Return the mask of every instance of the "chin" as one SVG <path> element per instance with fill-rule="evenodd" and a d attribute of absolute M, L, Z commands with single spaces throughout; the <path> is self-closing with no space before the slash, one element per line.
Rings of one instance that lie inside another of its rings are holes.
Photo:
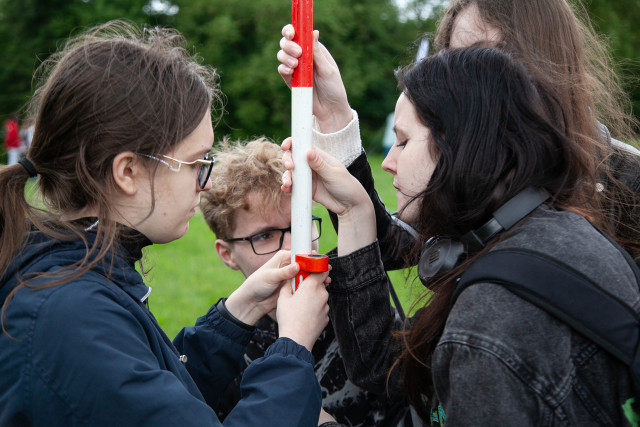
<path fill-rule="evenodd" d="M 176 240 L 182 237 L 188 232 L 189 228 L 189 223 L 188 220 L 182 231 L 174 240 Z"/>
<path fill-rule="evenodd" d="M 177 230 L 175 230 L 176 234 L 175 235 L 167 236 L 164 242 L 155 242 L 158 243 L 169 243 L 184 237 L 187 232 L 189 228 L 189 226 L 188 221 L 187 223 L 184 227 L 184 228 Z"/>

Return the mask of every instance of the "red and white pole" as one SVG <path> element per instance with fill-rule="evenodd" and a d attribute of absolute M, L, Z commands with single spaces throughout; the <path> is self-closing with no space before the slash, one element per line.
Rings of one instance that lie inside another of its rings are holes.
<path fill-rule="evenodd" d="M 292 155 L 295 166 L 292 173 L 294 184 L 292 188 L 291 237 L 292 262 L 295 262 L 296 255 L 301 254 L 306 255 L 311 253 L 312 211 L 312 191 L 311 170 L 306 159 L 306 155 L 312 146 L 313 73 L 313 0 L 292 0 L 292 24 L 295 30 L 294 40 L 302 49 L 302 54 L 299 59 L 299 63 L 292 76 Z M 293 290 L 298 289 L 296 281 L 301 280 L 297 276 L 292 282 Z"/>

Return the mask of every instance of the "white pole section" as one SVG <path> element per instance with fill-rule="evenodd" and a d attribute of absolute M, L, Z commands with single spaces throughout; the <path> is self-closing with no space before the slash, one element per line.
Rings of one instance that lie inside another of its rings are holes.
<path fill-rule="evenodd" d="M 292 23 L 295 30 L 294 41 L 301 46 L 302 52 L 298 66 L 295 70 L 292 79 L 292 155 L 295 167 L 292 172 L 293 179 L 292 196 L 291 229 L 292 263 L 298 253 L 306 255 L 311 253 L 312 201 L 312 191 L 311 170 L 307 162 L 306 156 L 312 145 L 313 71 L 313 0 L 292 0 Z M 294 279 L 291 284 L 294 291 L 297 287 Z"/>

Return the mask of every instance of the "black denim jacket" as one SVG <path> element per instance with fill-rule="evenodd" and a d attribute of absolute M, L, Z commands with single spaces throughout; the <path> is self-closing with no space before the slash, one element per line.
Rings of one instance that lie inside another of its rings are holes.
<path fill-rule="evenodd" d="M 595 345 L 564 324 L 498 285 L 487 283 L 473 286 L 463 293 L 452 308 L 442 336 L 431 360 L 435 396 L 426 396 L 432 402 L 433 416 L 427 423 L 437 424 L 445 420 L 447 426 L 492 425 L 535 425 L 546 426 L 633 425 L 628 421 L 638 413 L 627 368 Z M 394 399 L 403 395 L 403 388 L 399 370 L 393 370 L 387 385 L 387 374 L 402 346 L 390 333 L 399 326 L 388 296 L 389 282 L 384 270 L 377 242 L 348 255 L 331 259 L 330 314 L 350 380 L 362 387 L 379 392 L 388 391 Z M 557 211 L 542 205 L 519 226 L 509 232 L 495 248 L 520 247 L 542 251 L 572 266 L 631 305 L 640 306 L 640 294 L 631 270 L 622 257 L 584 218 L 569 212 Z"/>

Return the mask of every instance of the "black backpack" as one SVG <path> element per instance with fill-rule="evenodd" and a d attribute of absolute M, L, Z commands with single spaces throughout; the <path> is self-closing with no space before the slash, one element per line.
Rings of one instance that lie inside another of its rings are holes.
<path fill-rule="evenodd" d="M 507 248 L 494 250 L 478 258 L 462 275 L 452 296 L 452 305 L 467 287 L 480 282 L 500 284 L 516 295 L 547 311 L 591 340 L 630 367 L 631 376 L 636 391 L 640 391 L 640 354 L 638 350 L 640 335 L 640 314 L 619 298 L 603 289 L 586 276 L 569 266 L 537 251 L 519 248 Z M 635 275 L 636 281 L 640 286 L 640 270 L 630 255 L 603 233 L 621 252 Z"/>

